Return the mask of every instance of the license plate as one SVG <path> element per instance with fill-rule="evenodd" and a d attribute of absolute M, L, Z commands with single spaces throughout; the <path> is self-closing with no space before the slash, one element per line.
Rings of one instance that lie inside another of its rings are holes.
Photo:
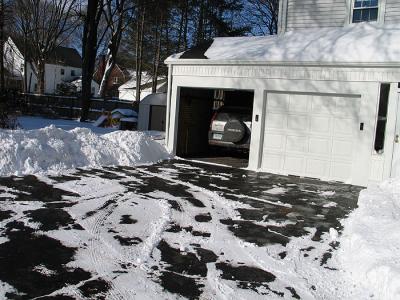
<path fill-rule="evenodd" d="M 221 134 L 216 134 L 214 133 L 213 135 L 213 139 L 220 140 L 221 140 L 223 135 Z"/>

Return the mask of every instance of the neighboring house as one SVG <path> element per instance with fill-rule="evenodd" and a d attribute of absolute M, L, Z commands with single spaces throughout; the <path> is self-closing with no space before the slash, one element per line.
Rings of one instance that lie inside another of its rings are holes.
<path fill-rule="evenodd" d="M 136 101 L 136 76 L 133 76 L 132 78 L 118 88 L 119 94 L 119 99 L 129 101 Z M 149 74 L 144 72 L 141 79 L 141 89 L 139 102 L 147 96 L 153 93 L 152 88 L 152 76 Z M 157 85 L 156 92 L 159 93 L 167 93 L 167 80 L 163 77 L 159 77 L 157 81 Z"/>
<path fill-rule="evenodd" d="M 45 94 L 55 94 L 59 85 L 65 82 L 68 82 L 81 76 L 82 70 L 82 60 L 77 50 L 72 48 L 58 46 L 48 59 L 45 65 Z M 5 54 L 6 68 L 21 80 L 21 87 L 23 87 L 23 81 L 25 77 L 24 72 L 24 54 L 23 47 L 14 42 L 10 37 L 5 44 Z M 26 87 L 26 92 L 37 92 L 37 70 L 34 62 L 27 62 Z"/>
<path fill-rule="evenodd" d="M 250 170 L 339 181 L 363 186 L 400 174 L 400 105 L 398 96 L 400 77 L 400 2 L 396 0 L 347 1 L 343 0 L 318 0 L 312 1 L 282 0 L 280 14 L 280 36 L 224 38 L 216 38 L 211 45 L 202 51 L 194 49 L 170 57 L 166 61 L 169 67 L 169 83 L 167 106 L 166 146 L 175 155 L 190 156 L 200 149 L 207 149 L 209 125 L 212 114 L 213 101 L 228 91 L 239 105 L 242 93 L 247 92 L 242 102 L 251 98 L 252 115 L 251 140 L 248 166 Z"/>
<path fill-rule="evenodd" d="M 75 79 L 70 82 L 76 88 L 76 92 L 80 93 L 82 90 L 82 78 L 81 76 Z M 96 81 L 92 80 L 91 87 L 91 94 L 94 96 L 98 96 L 99 90 L 99 85 Z"/>
<path fill-rule="evenodd" d="M 112 70 L 109 78 L 107 83 L 106 92 L 106 96 L 111 97 L 118 97 L 118 88 L 129 80 L 131 76 L 129 70 L 128 70 L 117 64 L 116 63 Z M 93 77 L 96 82 L 100 85 L 105 71 L 106 63 L 105 55 L 101 55 L 98 61 L 98 64 Z"/>

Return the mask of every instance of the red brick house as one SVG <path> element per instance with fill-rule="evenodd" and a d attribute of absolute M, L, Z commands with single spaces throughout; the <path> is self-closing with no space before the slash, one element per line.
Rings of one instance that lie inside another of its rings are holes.
<path fill-rule="evenodd" d="M 110 76 L 107 84 L 106 95 L 108 97 L 118 97 L 118 88 L 130 79 L 130 75 L 128 71 L 124 68 L 117 64 L 116 64 L 113 69 Z M 99 59 L 94 75 L 94 80 L 100 84 L 105 70 L 106 62 L 104 54 Z"/>

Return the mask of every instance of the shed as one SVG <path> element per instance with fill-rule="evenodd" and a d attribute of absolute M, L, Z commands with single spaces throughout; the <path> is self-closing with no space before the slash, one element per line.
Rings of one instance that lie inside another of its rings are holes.
<path fill-rule="evenodd" d="M 139 111 L 138 130 L 144 130 L 165 131 L 166 113 L 167 93 L 155 93 L 147 96 L 140 102 L 139 107 Z"/>
<path fill-rule="evenodd" d="M 171 56 L 165 61 L 169 68 L 166 145 L 172 153 L 183 157 L 188 156 L 194 151 L 206 151 L 208 142 L 207 134 L 215 102 L 221 100 L 220 94 L 229 94 L 240 100 L 247 101 L 251 98 L 252 114 L 252 125 L 248 165 L 250 170 L 344 182 L 363 186 L 400 174 L 400 152 L 399 148 L 400 118 L 398 90 L 400 79 L 400 25 L 385 25 L 374 23 L 361 23 L 338 28 L 328 28 L 289 32 L 278 36 L 217 38 L 207 47 Z"/>

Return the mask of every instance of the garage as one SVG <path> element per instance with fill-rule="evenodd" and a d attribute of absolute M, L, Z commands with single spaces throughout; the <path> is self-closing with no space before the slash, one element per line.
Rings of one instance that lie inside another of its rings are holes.
<path fill-rule="evenodd" d="M 176 154 L 181 157 L 236 167 L 247 167 L 248 163 L 251 134 L 251 123 L 254 94 L 252 91 L 235 90 L 213 89 L 181 88 L 180 93 L 177 144 Z"/>
<path fill-rule="evenodd" d="M 351 180 L 354 159 L 353 159 L 358 143 L 358 139 L 360 104 L 361 97 L 357 96 L 349 97 L 338 96 L 334 94 L 330 95 L 272 93 L 268 93 L 266 99 L 265 119 L 263 140 L 262 169 L 268 172 L 337 180 L 345 182 Z"/>
<path fill-rule="evenodd" d="M 395 162 L 400 161 L 400 125 L 399 110 L 400 54 L 389 49 L 385 52 L 382 48 L 365 42 L 379 40 L 396 43 L 395 35 L 390 35 L 390 30 L 382 30 L 378 27 L 369 27 L 367 36 L 356 27 L 316 30 L 317 39 L 312 35 L 298 35 L 287 33 L 280 36 L 224 38 L 215 38 L 208 46 L 169 57 L 166 62 L 169 68 L 169 85 L 167 97 L 167 122 L 166 145 L 172 153 L 182 157 L 213 157 L 212 163 L 223 163 L 224 158 L 213 154 L 207 136 L 213 116 L 212 110 L 219 91 L 238 93 L 244 91 L 250 93 L 252 101 L 251 128 L 251 138 L 248 150 L 247 168 L 254 171 L 342 182 L 355 185 L 366 186 L 400 174 Z"/>

